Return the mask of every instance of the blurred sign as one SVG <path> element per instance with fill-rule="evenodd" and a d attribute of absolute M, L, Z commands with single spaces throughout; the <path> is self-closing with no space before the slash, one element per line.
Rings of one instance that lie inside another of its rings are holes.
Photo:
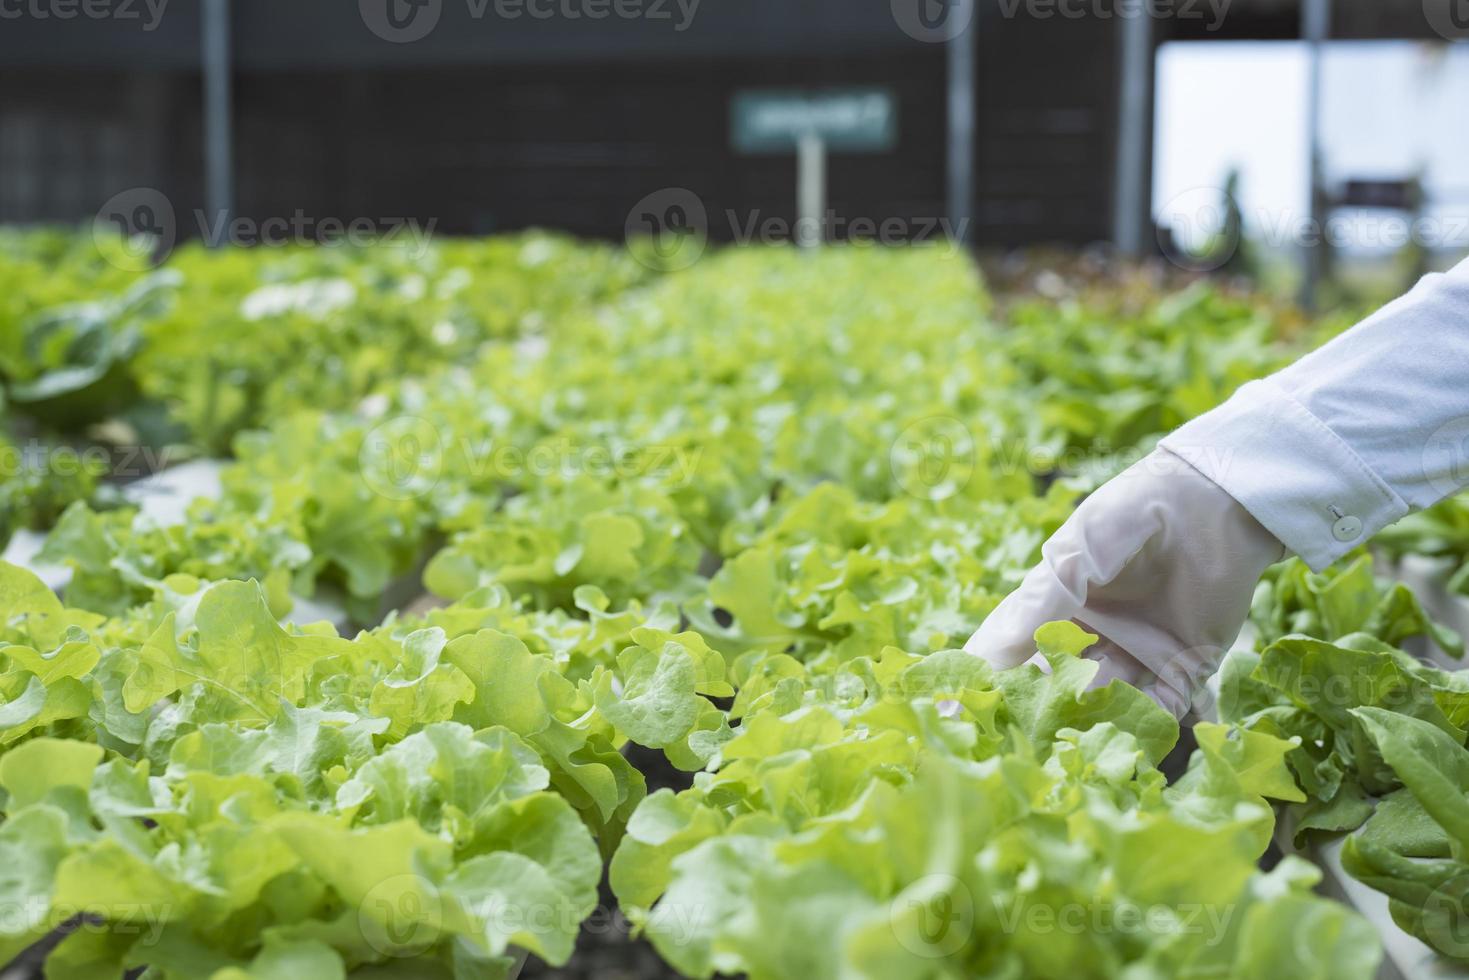
<path fill-rule="evenodd" d="M 1413 179 L 1403 180 L 1374 180 L 1352 179 L 1346 181 L 1336 203 L 1342 207 L 1378 208 L 1405 211 L 1415 211 L 1420 206 L 1422 193 L 1419 182 Z"/>
<path fill-rule="evenodd" d="M 747 154 L 789 153 L 795 150 L 803 137 L 816 136 L 830 152 L 887 153 L 895 148 L 898 136 L 896 99 L 888 89 L 863 88 L 826 91 L 818 94 L 783 90 L 748 90 L 736 92 L 731 102 L 731 142 L 736 151 Z"/>

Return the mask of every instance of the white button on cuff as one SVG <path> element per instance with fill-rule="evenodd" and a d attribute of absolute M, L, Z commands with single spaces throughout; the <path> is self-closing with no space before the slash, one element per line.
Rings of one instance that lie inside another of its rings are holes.
<path fill-rule="evenodd" d="M 1332 525 L 1332 533 L 1336 540 L 1343 543 L 1355 541 L 1361 536 L 1363 529 L 1362 521 L 1354 516 L 1342 516 Z"/>

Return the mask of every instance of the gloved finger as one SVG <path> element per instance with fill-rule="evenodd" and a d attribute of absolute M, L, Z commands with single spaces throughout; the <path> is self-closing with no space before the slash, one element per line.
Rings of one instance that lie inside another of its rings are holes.
<path fill-rule="evenodd" d="M 1080 610 L 1081 604 L 1077 597 L 1062 584 L 1045 561 L 1028 572 L 1021 586 L 1002 601 L 965 644 L 964 650 L 980 656 L 996 669 L 1007 669 L 1024 663 L 1036 653 L 1034 634 L 1039 627 L 1050 622 L 1072 620 Z"/>
<path fill-rule="evenodd" d="M 1161 679 L 1146 665 L 1110 639 L 1099 635 L 1099 640 L 1084 654 L 1090 659 L 1098 660 L 1102 666 L 1088 687 L 1093 690 L 1103 687 L 1115 679 L 1137 688 L 1177 719 L 1182 719 L 1189 709 L 1191 700 L 1189 695 Z M 1096 635 L 1096 630 L 1083 623 L 1079 625 Z"/>
<path fill-rule="evenodd" d="M 1096 660 L 1100 666 L 1098 672 L 1089 685 L 1089 689 L 1098 689 L 1106 686 L 1114 680 L 1118 680 L 1135 687 L 1152 678 L 1152 674 L 1138 661 L 1120 647 L 1103 637 L 1084 654 L 1088 659 Z"/>
<path fill-rule="evenodd" d="M 1190 698 L 1169 685 L 1160 681 L 1150 670 L 1120 647 L 1104 637 L 1099 637 L 1099 641 L 1086 651 L 1084 657 L 1099 662 L 1099 670 L 1088 685 L 1088 690 L 1102 689 L 1116 679 L 1138 689 L 1165 710 L 1181 721 L 1197 698 Z M 1037 652 L 1024 662 L 1023 666 L 1034 666 L 1047 674 L 1052 672 L 1050 664 L 1043 655 Z M 1077 623 L 1084 629 L 1088 629 L 1085 623 Z"/>
<path fill-rule="evenodd" d="M 1181 720 L 1189 711 L 1192 700 L 1190 696 L 1180 692 L 1170 685 L 1159 683 L 1141 685 L 1142 692 L 1172 714 L 1176 720 Z"/>
<path fill-rule="evenodd" d="M 1155 681 L 1154 675 L 1123 649 L 1104 637 L 1099 637 L 1098 641 L 1084 652 L 1083 658 L 1099 663 L 1098 671 L 1088 685 L 1088 690 L 1094 690 L 1106 686 L 1116 679 L 1133 686 L 1138 686 Z M 1051 664 L 1042 653 L 1036 652 L 1021 666 L 1034 666 L 1046 674 L 1052 673 Z M 1079 627 L 1092 633 L 1084 623 L 1076 622 Z"/>
<path fill-rule="evenodd" d="M 1098 673 L 1088 685 L 1088 690 L 1104 686 L 1113 679 L 1128 679 L 1146 673 L 1134 659 L 1104 639 L 1100 640 L 1085 652 L 1081 658 L 1098 662 L 1100 666 Z M 1019 667 L 1035 667 L 1047 675 L 1053 673 L 1052 665 L 1045 655 L 1037 651 Z M 1086 629 L 1085 624 L 1072 620 L 1079 628 Z"/>
<path fill-rule="evenodd" d="M 1116 579 L 1156 530 L 1153 522 L 1137 520 L 1127 509 L 1132 484 L 1116 479 L 1092 494 L 1046 543 L 1042 550 L 1043 560 L 1026 577 L 1020 588 L 1005 599 L 964 646 L 967 651 L 980 655 L 997 669 L 1006 669 L 1024 662 L 1034 653 L 1033 632 L 1048 622 L 1073 620 L 1086 605 L 1091 591 Z"/>

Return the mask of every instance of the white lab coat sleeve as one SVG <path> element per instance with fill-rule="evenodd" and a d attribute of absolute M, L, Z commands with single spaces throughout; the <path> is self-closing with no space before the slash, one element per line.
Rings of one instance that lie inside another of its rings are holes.
<path fill-rule="evenodd" d="M 1161 442 L 1240 502 L 1263 526 L 1318 571 L 1406 514 L 1427 507 L 1469 485 L 1469 264 L 1466 260 L 1448 273 L 1426 276 L 1412 291 L 1275 376 L 1243 386 L 1227 403 L 1180 428 Z"/>

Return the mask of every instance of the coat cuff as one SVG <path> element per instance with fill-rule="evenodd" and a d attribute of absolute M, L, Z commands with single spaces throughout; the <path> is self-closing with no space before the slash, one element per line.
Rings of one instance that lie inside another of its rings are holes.
<path fill-rule="evenodd" d="M 1322 570 L 1409 512 L 1409 507 L 1340 436 L 1270 379 L 1246 384 L 1222 406 L 1190 422 L 1163 440 L 1160 445 L 1182 458 L 1235 499 L 1270 532 L 1314 570 Z"/>

